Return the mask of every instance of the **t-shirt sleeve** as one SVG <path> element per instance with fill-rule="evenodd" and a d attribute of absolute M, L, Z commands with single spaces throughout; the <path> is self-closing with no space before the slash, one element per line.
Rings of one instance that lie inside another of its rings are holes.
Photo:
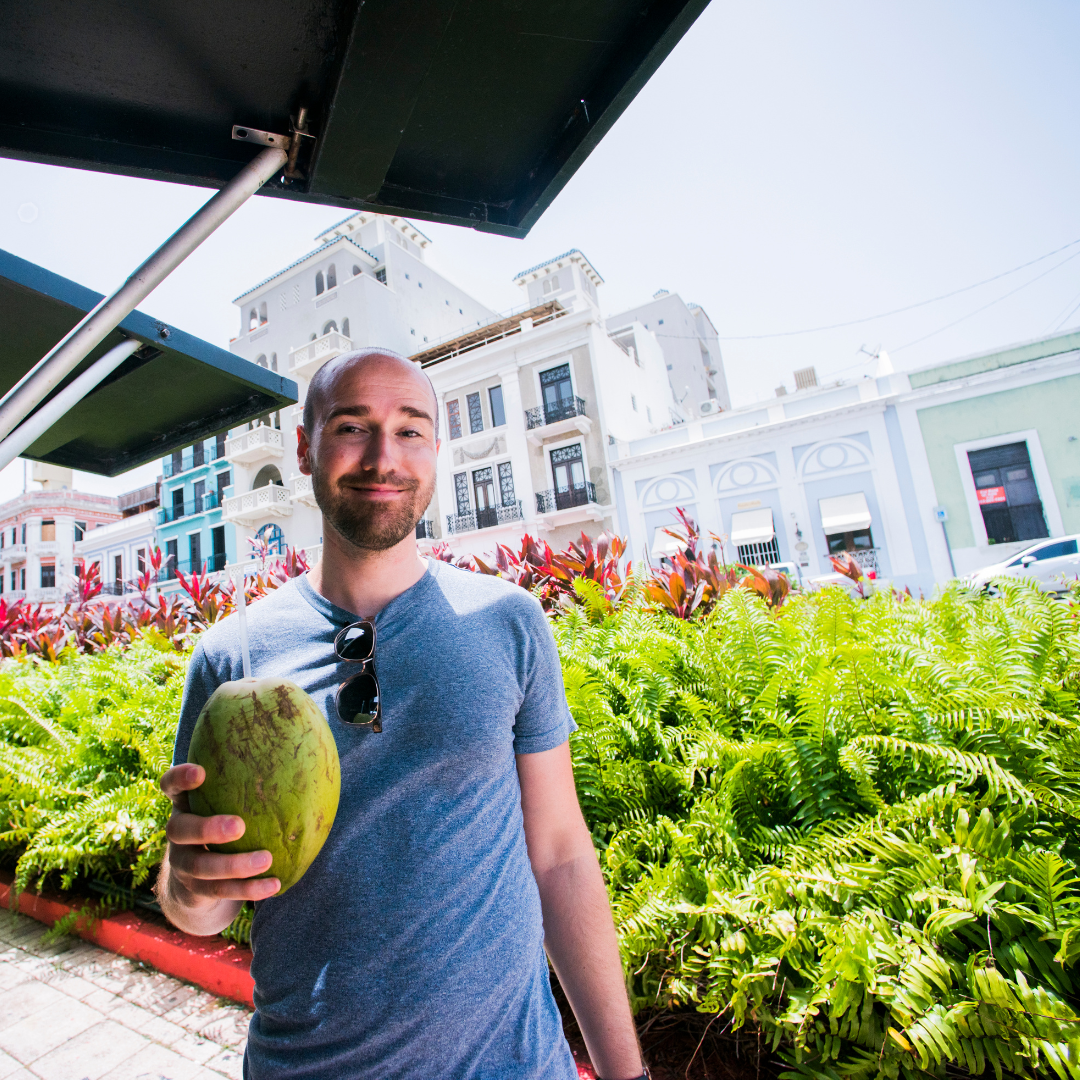
<path fill-rule="evenodd" d="M 577 727 L 571 715 L 566 699 L 559 656 L 550 625 L 540 605 L 533 597 L 529 597 L 529 603 L 525 605 L 522 620 L 525 635 L 524 670 L 521 674 L 524 693 L 514 724 L 514 750 L 516 754 L 538 753 L 560 746 Z"/>
<path fill-rule="evenodd" d="M 184 763 L 188 760 L 188 750 L 192 734 L 199 715 L 216 688 L 227 679 L 219 676 L 215 671 L 200 642 L 193 652 L 188 666 L 173 756 L 173 765 Z"/>

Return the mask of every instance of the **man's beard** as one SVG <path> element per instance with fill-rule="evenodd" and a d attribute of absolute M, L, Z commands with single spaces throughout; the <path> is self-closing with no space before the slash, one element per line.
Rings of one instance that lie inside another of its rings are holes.
<path fill-rule="evenodd" d="M 388 550 L 414 532 L 434 493 L 435 480 L 423 486 L 420 480 L 391 473 L 383 474 L 371 473 L 351 474 L 340 478 L 338 483 L 352 481 L 360 484 L 389 485 L 403 489 L 405 497 L 393 505 L 370 501 L 362 505 L 347 495 L 349 489 L 341 490 L 332 485 L 313 461 L 311 474 L 315 499 L 326 521 L 347 541 L 358 548 L 374 551 Z"/>

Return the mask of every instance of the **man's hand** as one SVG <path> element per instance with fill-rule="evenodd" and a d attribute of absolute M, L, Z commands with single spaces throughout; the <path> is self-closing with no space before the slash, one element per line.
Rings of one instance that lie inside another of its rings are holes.
<path fill-rule="evenodd" d="M 162 776 L 161 787 L 174 806 L 166 830 L 169 844 L 156 889 L 164 913 L 173 924 L 191 934 L 206 936 L 221 932 L 235 917 L 243 901 L 265 899 L 279 891 L 280 883 L 277 878 L 254 878 L 271 867 L 272 853 L 264 850 L 238 854 L 221 854 L 208 851 L 206 845 L 238 840 L 245 832 L 245 823 L 240 817 L 231 815 L 200 816 L 190 812 L 187 793 L 202 785 L 206 771 L 199 765 L 183 764 L 171 768 Z"/>

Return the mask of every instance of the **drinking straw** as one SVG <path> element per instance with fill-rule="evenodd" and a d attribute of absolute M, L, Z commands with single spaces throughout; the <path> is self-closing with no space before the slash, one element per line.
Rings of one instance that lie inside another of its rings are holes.
<path fill-rule="evenodd" d="M 234 596 L 238 614 L 242 656 L 243 676 L 246 680 L 251 678 L 251 668 L 247 622 L 245 577 L 242 569 L 238 568 L 233 570 L 233 577 L 235 589 Z"/>

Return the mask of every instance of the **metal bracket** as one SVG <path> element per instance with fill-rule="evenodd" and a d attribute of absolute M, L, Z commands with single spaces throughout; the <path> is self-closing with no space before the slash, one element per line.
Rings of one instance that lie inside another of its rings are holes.
<path fill-rule="evenodd" d="M 234 125 L 232 129 L 232 136 L 233 140 L 249 142 L 288 150 L 291 140 L 289 136 L 282 135 L 242 126 Z"/>

